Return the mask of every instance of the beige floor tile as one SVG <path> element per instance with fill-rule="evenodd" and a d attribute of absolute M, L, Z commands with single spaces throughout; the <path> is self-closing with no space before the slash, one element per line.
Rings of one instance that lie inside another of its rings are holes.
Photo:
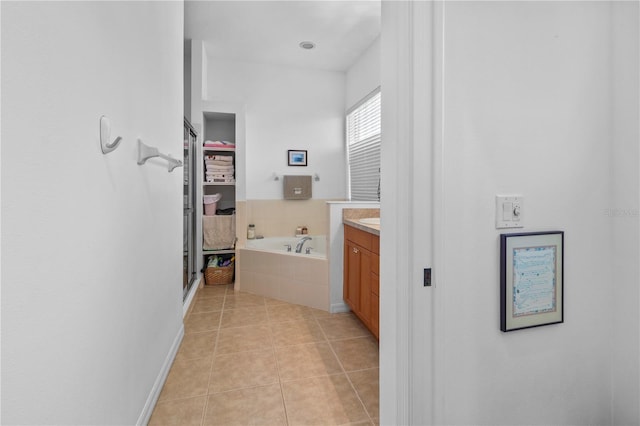
<path fill-rule="evenodd" d="M 338 375 L 310 378 L 286 382 L 282 383 L 285 404 L 289 425 L 326 425 L 333 424 L 337 425 L 357 422 L 368 421 L 368 416 L 349 382 L 344 374 Z"/>
<path fill-rule="evenodd" d="M 265 303 L 268 305 L 274 305 L 283 304 L 287 304 L 288 302 L 282 300 L 266 297 L 265 298 Z"/>
<path fill-rule="evenodd" d="M 218 296 L 225 296 L 225 294 L 233 292 L 233 285 L 206 285 L 198 291 L 198 297 L 204 298 L 209 297 Z"/>
<path fill-rule="evenodd" d="M 318 318 L 317 320 L 329 340 L 366 336 L 370 336 L 371 334 L 360 321 L 359 319 L 352 314 L 338 314 L 328 318 Z"/>
<path fill-rule="evenodd" d="M 269 318 L 269 321 L 274 322 L 291 321 L 296 320 L 313 319 L 313 310 L 305 306 L 292 304 L 279 304 L 275 305 L 267 305 L 267 310 Z"/>
<path fill-rule="evenodd" d="M 204 425 L 275 425 L 287 425 L 282 397 L 279 384 L 245 389 L 214 394 L 209 396 Z"/>
<path fill-rule="evenodd" d="M 272 349 L 267 350 L 236 353 L 216 356 L 214 360 L 210 383 L 209 384 L 209 393 L 214 393 L 237 389 L 273 384 L 278 382 L 278 376 L 275 356 Z"/>
<path fill-rule="evenodd" d="M 225 296 L 213 296 L 211 297 L 197 298 L 194 303 L 192 313 L 197 313 L 217 311 L 221 311 L 225 300 Z"/>
<path fill-rule="evenodd" d="M 379 350 L 377 342 L 372 336 L 358 338 L 329 341 L 346 372 L 379 367 Z"/>
<path fill-rule="evenodd" d="M 208 331 L 214 331 L 218 329 L 221 315 L 221 312 L 206 312 L 204 313 L 193 313 L 189 314 L 185 321 L 185 333 L 192 333 Z"/>
<path fill-rule="evenodd" d="M 265 306 L 253 306 L 255 307 L 250 307 L 234 309 L 229 310 L 225 309 L 222 316 L 221 326 L 222 328 L 235 327 L 241 327 L 245 326 L 263 324 L 267 322 L 267 314 Z"/>
<path fill-rule="evenodd" d="M 191 397 L 205 395 L 207 392 L 212 361 L 212 357 L 188 360 L 180 360 L 176 359 L 170 371 L 159 398 L 160 401 Z"/>
<path fill-rule="evenodd" d="M 285 381 L 310 377 L 338 374 L 343 371 L 331 348 L 328 343 L 311 343 L 307 344 L 281 347 L 276 349 L 276 355 L 278 362 L 278 367 L 281 381 Z"/>
<path fill-rule="evenodd" d="M 312 319 L 311 320 L 306 319 L 299 321 L 291 321 L 270 323 L 271 331 L 273 338 L 274 345 L 277 346 L 296 345 L 296 344 L 326 341 L 324 334 L 316 321 Z"/>
<path fill-rule="evenodd" d="M 193 333 L 185 334 L 177 355 L 176 359 L 192 359 L 208 357 L 213 355 L 216 339 L 216 332 L 202 332 L 198 333 Z"/>
<path fill-rule="evenodd" d="M 333 314 L 327 311 L 322 310 L 318 309 L 312 308 L 312 313 L 315 318 L 320 319 L 325 319 L 330 318 L 341 315 L 345 315 L 344 313 L 342 314 Z"/>
<path fill-rule="evenodd" d="M 174 425 L 201 425 L 205 408 L 206 396 L 199 397 L 159 402 L 155 408 L 148 424 L 149 426 Z"/>
<path fill-rule="evenodd" d="M 268 349 L 272 347 L 272 343 L 270 329 L 267 324 L 242 327 L 226 328 L 221 329 L 219 334 L 216 354 L 224 354 L 237 352 L 252 351 L 263 349 Z"/>
<path fill-rule="evenodd" d="M 379 419 L 379 368 L 356 371 L 348 373 L 348 376 L 365 406 L 366 409 L 369 415 L 372 419 Z"/>
<path fill-rule="evenodd" d="M 239 292 L 234 294 L 226 296 L 224 309 L 233 309 L 256 306 L 265 306 L 265 297 L 256 295 L 248 293 Z"/>

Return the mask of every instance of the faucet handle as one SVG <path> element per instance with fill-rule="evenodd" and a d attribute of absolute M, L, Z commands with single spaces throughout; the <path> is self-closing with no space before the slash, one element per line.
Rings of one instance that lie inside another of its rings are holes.
<path fill-rule="evenodd" d="M 292 247 L 291 246 L 290 244 L 285 244 L 284 246 L 287 250 L 287 252 L 291 252 Z"/>
<path fill-rule="evenodd" d="M 314 248 L 312 247 L 308 247 L 305 249 L 305 253 L 308 254 L 310 254 L 312 249 Z"/>

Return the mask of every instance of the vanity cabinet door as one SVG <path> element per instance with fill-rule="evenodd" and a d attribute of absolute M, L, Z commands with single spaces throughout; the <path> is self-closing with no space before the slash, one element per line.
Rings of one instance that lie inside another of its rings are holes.
<path fill-rule="evenodd" d="M 371 326 L 371 253 L 367 250 L 360 248 L 360 277 L 359 288 L 360 295 L 359 308 L 358 312 L 361 319 L 369 329 Z"/>
<path fill-rule="evenodd" d="M 379 255 L 372 252 L 371 259 L 371 271 L 370 275 L 371 285 L 371 299 L 370 303 L 371 309 L 371 314 L 370 329 L 377 339 L 379 336 Z"/>
<path fill-rule="evenodd" d="M 343 296 L 345 301 L 351 308 L 354 312 L 358 313 L 360 306 L 360 292 L 361 270 L 361 258 L 360 254 L 361 250 L 358 246 L 347 240 L 344 247 L 344 269 L 343 292 Z"/>
<path fill-rule="evenodd" d="M 345 225 L 344 258 L 343 295 L 345 302 L 371 332 L 378 338 L 379 322 L 379 256 L 376 252 L 380 249 L 371 246 L 372 235 Z"/>

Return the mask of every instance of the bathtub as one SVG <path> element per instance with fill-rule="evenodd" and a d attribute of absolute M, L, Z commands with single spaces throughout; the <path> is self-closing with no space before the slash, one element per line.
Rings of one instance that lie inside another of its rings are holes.
<path fill-rule="evenodd" d="M 295 247 L 300 239 L 293 237 L 272 237 L 256 240 L 247 240 L 245 247 L 240 247 L 237 258 L 236 289 L 268 297 L 327 311 L 329 310 L 329 269 L 328 265 L 326 236 L 311 236 L 313 239 L 305 242 L 301 253 L 295 253 Z M 293 248 L 291 252 L 287 252 L 285 245 L 289 245 Z M 309 254 L 304 253 L 307 247 L 313 248 Z"/>
<path fill-rule="evenodd" d="M 300 239 L 295 237 L 274 237 L 259 239 L 247 240 L 246 244 L 246 248 L 255 250 L 268 251 L 278 253 L 284 253 L 288 255 L 299 256 L 303 256 L 326 259 L 326 236 L 317 236 L 309 235 L 312 239 L 305 242 L 301 253 L 295 253 L 296 246 Z M 310 253 L 306 255 L 306 248 L 312 248 Z M 287 252 L 287 245 L 291 247 L 291 252 Z"/>

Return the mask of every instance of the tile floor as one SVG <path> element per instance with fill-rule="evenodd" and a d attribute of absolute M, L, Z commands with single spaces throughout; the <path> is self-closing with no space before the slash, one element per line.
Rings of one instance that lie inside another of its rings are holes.
<path fill-rule="evenodd" d="M 378 342 L 352 313 L 334 314 L 250 294 L 234 292 L 232 286 L 206 286 L 199 291 L 185 320 L 185 336 L 151 418 L 149 425 L 374 425 L 379 423 L 378 375 L 379 371 Z"/>

